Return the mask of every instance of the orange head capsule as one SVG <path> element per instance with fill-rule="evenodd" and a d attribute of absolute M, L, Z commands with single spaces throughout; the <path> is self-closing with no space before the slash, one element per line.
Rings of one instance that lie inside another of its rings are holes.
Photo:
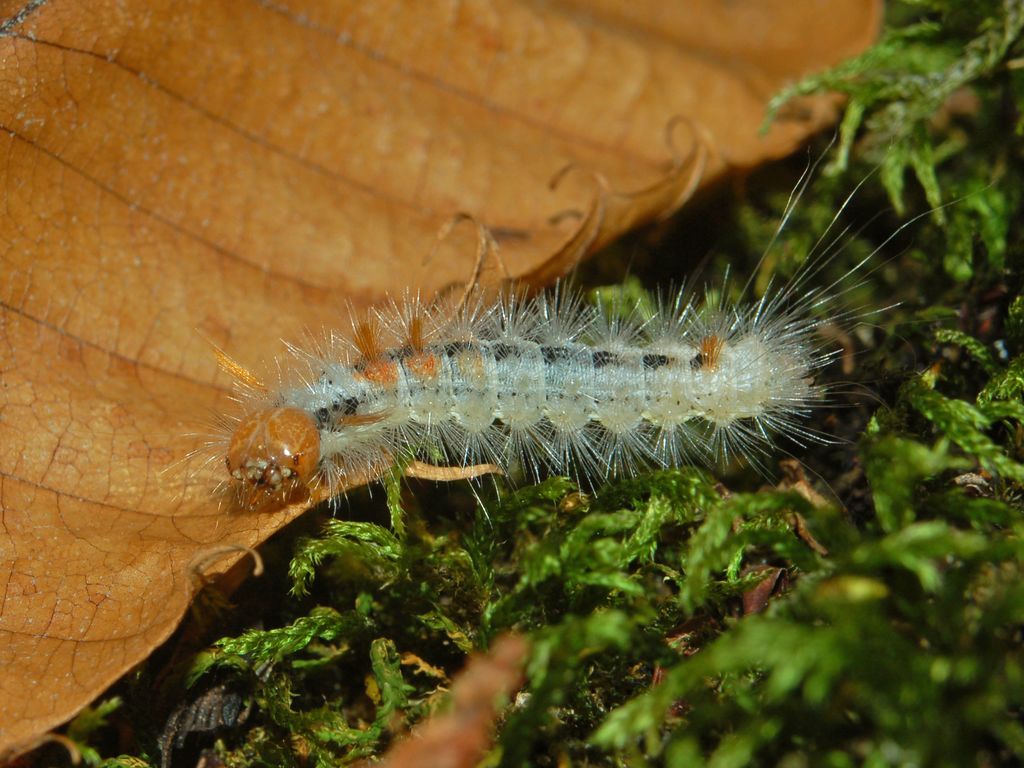
<path fill-rule="evenodd" d="M 231 437 L 226 457 L 227 470 L 236 484 L 240 500 L 246 508 L 260 508 L 273 501 L 285 502 L 298 490 L 308 488 L 316 473 L 320 458 L 320 436 L 316 423 L 308 413 L 296 408 L 279 407 L 262 410 L 250 415 L 241 421 Z"/>

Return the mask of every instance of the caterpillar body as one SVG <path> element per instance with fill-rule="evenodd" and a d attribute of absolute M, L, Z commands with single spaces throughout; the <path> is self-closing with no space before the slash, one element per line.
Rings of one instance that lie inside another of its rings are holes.
<path fill-rule="evenodd" d="M 393 302 L 354 323 L 350 340 L 332 335 L 318 352 L 291 351 L 299 373 L 270 391 L 241 369 L 243 414 L 219 449 L 240 507 L 256 511 L 325 483 L 328 491 L 349 486 L 354 478 L 373 479 L 405 457 L 440 467 L 492 465 L 503 472 L 518 464 L 532 474 L 565 473 L 591 485 L 611 475 L 692 462 L 710 464 L 739 454 L 754 459 L 770 450 L 779 432 L 806 442 L 822 438 L 803 424 L 810 410 L 823 399 L 824 389 L 813 376 L 832 356 L 815 334 L 822 321 L 809 316 L 810 307 L 825 300 L 820 290 L 798 296 L 799 279 L 772 296 L 741 306 L 708 306 L 683 292 L 660 304 L 651 318 L 640 318 L 589 306 L 577 295 L 561 289 L 529 299 L 516 295 L 472 301 L 450 314 L 426 306 L 416 298 Z"/>

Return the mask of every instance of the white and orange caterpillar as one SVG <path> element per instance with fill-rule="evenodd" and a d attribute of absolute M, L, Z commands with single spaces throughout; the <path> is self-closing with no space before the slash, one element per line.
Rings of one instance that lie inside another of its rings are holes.
<path fill-rule="evenodd" d="M 821 438 L 802 424 L 824 392 L 813 376 L 832 356 L 815 333 L 822 321 L 809 317 L 809 307 L 823 298 L 816 292 L 797 298 L 790 287 L 747 306 L 702 308 L 681 292 L 646 321 L 615 318 L 560 290 L 528 300 L 516 295 L 468 303 L 448 318 L 415 299 L 391 303 L 354 324 L 351 341 L 333 336 L 319 353 L 293 351 L 287 368 L 301 370 L 271 392 L 229 360 L 222 361 L 243 382 L 239 398 L 244 413 L 218 448 L 240 507 L 254 511 L 325 483 L 329 492 L 350 485 L 354 479 L 374 479 L 402 458 L 438 467 L 470 468 L 487 465 L 504 472 L 517 464 L 535 476 L 544 471 L 568 474 L 591 484 L 614 474 L 693 462 L 712 463 L 740 455 L 754 458 L 770 450 L 779 432 L 804 441 Z"/>
<path fill-rule="evenodd" d="M 545 472 L 566 474 L 591 487 L 610 476 L 652 467 L 724 463 L 738 456 L 759 465 L 783 434 L 798 444 L 831 442 L 831 438 L 806 426 L 811 410 L 825 400 L 826 388 L 815 376 L 838 352 L 819 331 L 880 310 L 845 309 L 839 300 L 861 279 L 864 266 L 895 237 L 930 211 L 906 221 L 840 278 L 824 286 L 813 285 L 840 250 L 848 229 L 830 234 L 860 184 L 843 203 L 797 274 L 787 283 L 748 303 L 709 302 L 682 291 L 661 302 L 649 318 L 603 310 L 562 289 L 530 299 L 517 294 L 461 301 L 452 313 L 426 306 L 417 298 L 393 301 L 355 322 L 348 338 L 331 334 L 321 348 L 310 352 L 295 349 L 277 368 L 288 373 L 271 389 L 221 352 L 221 363 L 239 382 L 240 415 L 200 452 L 214 457 L 239 509 L 254 511 L 295 500 L 317 488 L 327 498 L 352 485 L 377 479 L 401 461 L 408 473 L 440 480 L 522 468 L 535 477 Z M 816 165 L 810 165 L 794 189 L 768 254 L 806 189 Z M 490 240 L 481 226 L 478 268 Z"/>

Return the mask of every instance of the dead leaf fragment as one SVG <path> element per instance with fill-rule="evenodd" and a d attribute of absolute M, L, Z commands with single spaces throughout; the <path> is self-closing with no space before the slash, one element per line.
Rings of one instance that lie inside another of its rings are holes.
<path fill-rule="evenodd" d="M 495 642 L 487 655 L 478 654 L 471 657 L 464 670 L 455 677 L 451 691 L 452 711 L 429 719 L 389 751 L 382 763 L 387 768 L 471 768 L 479 763 L 490 743 L 498 706 L 520 687 L 523 681 L 522 665 L 528 650 L 526 641 L 517 635 L 505 635 Z"/>
<path fill-rule="evenodd" d="M 344 299 L 362 307 L 394 289 L 420 289 L 425 295 L 466 280 L 476 254 L 471 232 L 453 232 L 433 259 L 425 259 L 443 222 L 464 211 L 493 230 L 512 274 L 541 283 L 624 230 L 664 214 L 682 202 L 698 181 L 784 153 L 831 116 L 830 100 L 817 100 L 761 138 L 757 131 L 766 101 L 783 83 L 864 49 L 877 30 L 880 3 L 867 0 L 589 3 L 480 0 L 462 3 L 265 0 L 241 6 L 228 0 L 9 0 L 0 3 L 0 148 L 3 197 L 0 240 L 0 756 L 15 754 L 68 718 L 169 636 L 196 588 L 189 568 L 211 551 L 228 552 L 208 568 L 218 573 L 301 511 L 298 507 L 267 515 L 225 515 L 207 494 L 162 471 L 183 454 L 182 438 L 225 408 L 227 383 L 207 339 L 247 366 L 280 352 L 280 339 L 300 340 L 303 329 L 335 326 Z"/>
<path fill-rule="evenodd" d="M 740 576 L 747 576 L 753 573 L 763 573 L 763 578 L 742 594 L 743 615 L 762 612 L 766 608 L 769 601 L 774 595 L 786 589 L 788 579 L 786 569 L 765 565 L 746 567 Z"/>

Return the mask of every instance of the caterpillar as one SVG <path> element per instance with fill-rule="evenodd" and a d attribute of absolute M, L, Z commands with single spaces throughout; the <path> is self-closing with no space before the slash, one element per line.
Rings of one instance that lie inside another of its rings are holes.
<path fill-rule="evenodd" d="M 837 286 L 808 287 L 831 257 L 837 237 L 787 284 L 757 300 L 738 304 L 701 299 L 683 290 L 661 299 L 650 318 L 589 305 L 565 286 L 530 299 L 514 292 L 491 299 L 480 295 L 448 313 L 413 296 L 391 301 L 353 322 L 351 334 L 332 333 L 316 350 L 290 349 L 290 360 L 277 368 L 293 371 L 272 389 L 221 352 L 221 362 L 239 381 L 240 414 L 211 447 L 227 469 L 223 478 L 242 510 L 262 510 L 325 485 L 328 497 L 356 482 L 377 479 L 400 461 L 411 461 L 437 478 L 449 467 L 460 477 L 520 467 L 535 478 L 546 472 L 570 475 L 591 486 L 611 476 L 688 463 L 717 464 L 739 456 L 758 464 L 783 434 L 802 445 L 831 439 L 805 425 L 813 408 L 825 402 L 826 389 L 816 375 L 836 354 L 817 333 L 824 324 L 853 314 L 839 310 Z M 792 195 L 779 232 L 796 203 Z"/>
<path fill-rule="evenodd" d="M 578 294 L 560 289 L 528 300 L 514 293 L 488 302 L 479 298 L 449 317 L 414 298 L 389 303 L 355 324 L 350 340 L 335 336 L 319 352 L 292 351 L 302 374 L 272 390 L 250 383 L 241 393 L 244 414 L 233 427 L 222 456 L 240 506 L 257 510 L 321 483 L 339 489 L 355 478 L 376 478 L 403 456 L 437 466 L 492 466 L 504 472 L 517 465 L 536 477 L 546 471 L 593 482 L 649 466 L 666 467 L 694 461 L 712 465 L 738 455 L 752 458 L 769 450 L 780 432 L 804 442 L 823 438 L 802 424 L 826 392 L 813 375 L 834 356 L 814 338 L 819 322 L 807 317 L 805 302 L 786 309 L 784 292 L 745 306 L 702 306 L 681 291 L 646 321 L 586 305 Z"/>

